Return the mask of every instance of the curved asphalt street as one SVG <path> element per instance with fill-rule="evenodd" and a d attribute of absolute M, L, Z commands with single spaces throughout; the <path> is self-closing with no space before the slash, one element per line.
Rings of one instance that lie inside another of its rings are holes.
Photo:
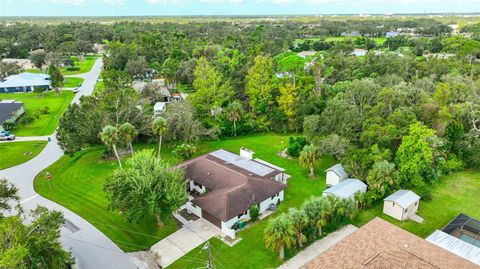
<path fill-rule="evenodd" d="M 42 197 L 35 192 L 33 185 L 34 179 L 36 175 L 59 159 L 63 154 L 63 152 L 56 142 L 55 134 L 51 136 L 52 141 L 48 142 L 46 146 L 40 154 L 31 160 L 20 165 L 4 170 L 0 170 L 0 177 L 4 177 L 10 182 L 16 185 L 19 190 L 22 205 L 25 209 L 29 210 L 41 205 L 53 210 L 57 210 L 63 212 L 66 222 L 62 230 L 62 234 L 61 241 L 64 247 L 72 253 L 76 260 L 76 267 L 83 269 L 127 269 L 144 268 L 146 267 L 133 256 L 125 253 L 107 237 L 92 225 L 82 218 L 68 209 L 49 200 Z M 102 59 L 98 58 L 90 72 L 80 75 L 85 79 L 79 91 L 76 95 L 72 102 L 79 102 L 79 98 L 84 95 L 88 95 L 92 94 L 96 82 L 102 69 Z"/>

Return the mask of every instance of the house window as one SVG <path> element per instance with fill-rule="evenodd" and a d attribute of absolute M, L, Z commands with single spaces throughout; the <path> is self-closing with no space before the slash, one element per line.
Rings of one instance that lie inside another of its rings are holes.
<path fill-rule="evenodd" d="M 419 201 L 415 202 L 415 206 L 417 206 L 418 202 Z"/>
<path fill-rule="evenodd" d="M 407 213 L 408 209 L 406 209 L 405 208 L 404 213 Z"/>

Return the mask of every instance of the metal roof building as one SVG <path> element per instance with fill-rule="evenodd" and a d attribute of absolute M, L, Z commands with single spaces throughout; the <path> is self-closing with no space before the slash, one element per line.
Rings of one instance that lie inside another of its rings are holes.
<path fill-rule="evenodd" d="M 349 199 L 353 199 L 356 192 L 366 192 L 367 186 L 366 184 L 361 181 L 357 179 L 349 178 L 332 187 L 327 189 L 323 192 L 323 196 L 329 195 L 333 195 L 338 197 L 340 198 Z"/>
<path fill-rule="evenodd" d="M 5 92 L 27 92 L 32 91 L 36 87 L 43 88 L 47 90 L 50 89 L 51 83 L 49 74 L 38 74 L 25 72 L 23 73 L 6 77 L 4 81 L 0 81 L 0 93 Z"/>
<path fill-rule="evenodd" d="M 384 201 L 389 201 L 394 202 L 400 206 L 405 209 L 416 202 L 420 199 L 420 196 L 409 190 L 399 190 L 384 199 Z"/>
<path fill-rule="evenodd" d="M 438 246 L 472 262 L 480 265 L 480 221 L 464 214 L 460 214 L 441 230 L 437 230 L 425 239 Z"/>

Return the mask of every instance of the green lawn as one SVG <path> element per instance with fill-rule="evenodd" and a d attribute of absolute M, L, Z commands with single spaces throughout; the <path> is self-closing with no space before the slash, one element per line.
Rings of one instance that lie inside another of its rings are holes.
<path fill-rule="evenodd" d="M 78 74 L 85 73 L 89 72 L 98 57 L 94 56 L 86 56 L 83 61 L 79 61 L 79 57 L 71 57 L 71 59 L 75 61 L 75 67 L 79 67 L 79 70 L 75 71 L 69 71 L 68 72 L 66 68 L 61 68 L 61 71 L 63 75 L 73 75 Z"/>
<path fill-rule="evenodd" d="M 446 225 L 460 213 L 464 213 L 480 220 L 479 192 L 480 194 L 480 171 L 463 171 L 442 178 L 438 186 L 432 189 L 432 201 L 420 201 L 418 215 L 424 218 L 422 225 L 412 221 L 406 221 L 402 222 L 383 214 L 383 203 L 379 203 L 374 207 L 365 211 L 354 220 L 354 225 L 361 226 L 377 216 L 390 222 L 423 238 L 425 238 L 437 229 L 441 229 Z"/>
<path fill-rule="evenodd" d="M 0 170 L 1 170 L 21 164 L 33 158 L 38 155 L 45 146 L 47 142 L 45 141 L 29 141 L 27 142 L 16 142 L 0 143 Z"/>
<path fill-rule="evenodd" d="M 0 99 L 14 99 L 18 101 L 24 102 L 26 112 L 32 115 L 47 105 L 49 108 L 49 114 L 42 114 L 30 124 L 26 126 L 17 125 L 12 132 L 18 136 L 40 136 L 52 134 L 56 128 L 62 115 L 72 100 L 74 96 L 71 91 L 66 91 L 58 95 L 54 92 L 46 92 L 43 98 L 41 94 L 31 93 L 21 93 L 15 94 L 11 93 L 0 94 Z"/>
<path fill-rule="evenodd" d="M 94 87 L 94 91 L 93 91 L 92 95 L 94 95 L 94 96 L 102 92 L 105 88 L 105 86 L 103 80 L 99 81 L 97 81 Z"/>
<path fill-rule="evenodd" d="M 67 77 L 66 79 L 65 77 L 64 86 L 66 88 L 75 88 L 81 86 L 84 80 L 83 78 L 71 77 Z"/>
<path fill-rule="evenodd" d="M 107 209 L 107 200 L 103 191 L 103 184 L 106 177 L 112 174 L 113 171 L 119 167 L 115 160 L 109 161 L 102 160 L 103 147 L 97 147 L 77 153 L 73 156 L 64 155 L 55 163 L 39 174 L 35 180 L 34 185 L 35 190 L 41 195 L 66 207 L 78 214 L 95 226 L 115 242 L 119 247 L 125 251 L 134 251 L 147 249 L 163 238 L 176 230 L 176 225 L 173 220 L 162 229 L 157 228 L 156 223 L 152 218 L 141 223 L 130 223 L 119 213 Z M 48 171 L 53 176 L 50 183 L 46 180 L 44 175 Z"/>
<path fill-rule="evenodd" d="M 69 208 L 89 221 L 108 236 L 124 250 L 133 251 L 147 248 L 175 230 L 175 224 L 168 225 L 164 231 L 156 228 L 153 220 L 139 224 L 130 224 L 117 213 L 107 210 L 107 203 L 103 190 L 104 179 L 118 167 L 115 161 L 102 161 L 101 156 L 103 152 L 102 147 L 98 147 L 80 152 L 72 157 L 64 156 L 58 161 L 39 175 L 35 182 L 35 189 L 42 195 Z M 288 160 L 278 156 L 279 150 L 287 145 L 288 136 L 274 135 L 261 135 L 216 141 L 206 142 L 199 145 L 197 155 L 203 154 L 222 147 L 237 153 L 240 147 L 247 146 L 255 151 L 257 156 L 285 168 L 287 173 L 293 176 L 289 182 L 289 187 L 285 194 L 285 202 L 280 206 L 279 211 L 283 212 L 289 207 L 298 206 L 312 195 L 320 195 L 325 186 L 324 180 L 313 180 L 308 178 L 307 170 L 299 167 L 296 160 Z M 270 264 L 278 264 L 276 254 L 265 250 L 261 235 L 266 221 L 262 221 L 239 234 L 245 238 L 238 246 L 245 249 L 255 248 L 260 250 L 256 257 L 256 261 L 267 259 Z M 162 151 L 162 159 L 172 159 L 171 148 L 165 147 Z M 322 179 L 325 175 L 320 171 L 333 163 L 330 159 L 326 159 L 318 169 Z M 52 174 L 51 187 L 44 177 L 46 170 Z M 142 145 L 142 147 L 156 148 L 157 145 Z M 241 262 L 240 258 L 237 262 Z"/>

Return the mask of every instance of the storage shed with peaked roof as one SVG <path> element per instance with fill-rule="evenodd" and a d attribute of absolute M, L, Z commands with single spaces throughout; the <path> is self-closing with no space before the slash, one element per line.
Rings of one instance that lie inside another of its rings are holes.
<path fill-rule="evenodd" d="M 334 186 L 348 178 L 348 176 L 343 167 L 342 164 L 335 164 L 335 165 L 325 170 L 326 174 L 326 183 L 327 187 L 329 187 Z"/>
<path fill-rule="evenodd" d="M 410 218 L 415 215 L 418 210 L 420 197 L 412 191 L 408 190 L 399 190 L 384 199 L 384 205 L 383 212 L 388 215 L 392 217 L 402 221 Z"/>
<path fill-rule="evenodd" d="M 323 192 L 323 196 L 325 197 L 329 195 L 333 195 L 340 198 L 347 199 L 354 199 L 356 193 L 359 192 L 364 193 L 367 189 L 367 185 L 361 181 L 357 179 L 349 178 L 332 187 L 327 189 Z"/>

